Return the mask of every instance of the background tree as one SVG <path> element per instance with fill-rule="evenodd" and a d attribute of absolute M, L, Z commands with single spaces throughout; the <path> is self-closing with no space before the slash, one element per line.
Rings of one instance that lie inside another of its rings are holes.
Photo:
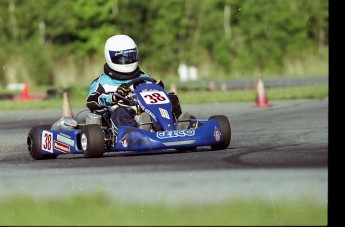
<path fill-rule="evenodd" d="M 328 73 L 328 0 L 322 0 L 167 0 L 97 0 L 93 1 L 83 0 L 25 0 L 0 0 L 0 46 L 0 63 L 2 67 L 0 74 L 0 83 L 4 85 L 12 81 L 28 81 L 34 84 L 57 85 L 63 83 L 71 84 L 89 80 L 100 72 L 104 63 L 103 52 L 105 40 L 112 35 L 121 33 L 130 35 L 138 43 L 142 69 L 154 75 L 170 78 L 177 75 L 176 70 L 181 62 L 198 66 L 201 78 L 231 78 L 261 74 L 269 75 L 285 75 L 289 73 L 303 74 L 307 72 L 318 73 Z M 296 68 L 306 68 L 299 72 Z"/>

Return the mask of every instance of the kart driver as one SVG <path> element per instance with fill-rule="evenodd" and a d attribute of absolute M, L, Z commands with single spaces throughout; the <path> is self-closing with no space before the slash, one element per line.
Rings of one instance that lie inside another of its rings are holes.
<path fill-rule="evenodd" d="M 139 127 L 138 123 L 134 118 L 130 111 L 131 107 L 117 105 L 121 98 L 112 94 L 115 92 L 124 97 L 127 95 L 127 89 L 123 86 L 132 80 L 132 79 L 140 77 L 151 77 L 141 70 L 138 65 L 139 61 L 139 57 L 137 45 L 132 38 L 126 35 L 116 35 L 109 38 L 105 43 L 104 52 L 106 62 L 104 65 L 104 72 L 99 77 L 92 81 L 88 93 L 86 106 L 91 110 L 89 111 L 96 113 L 97 110 L 101 110 L 107 107 L 114 106 L 113 110 L 111 114 L 111 121 L 112 127 L 117 133 L 117 128 L 121 126 L 126 126 Z M 173 111 L 176 118 L 189 119 L 189 113 L 182 113 L 177 95 L 172 92 L 168 94 L 173 104 Z M 145 111 L 139 117 L 139 123 L 144 122 L 151 122 L 150 117 Z M 180 123 L 179 129 L 186 129 L 188 125 Z M 156 82 L 164 88 L 164 84 L 160 81 Z"/>

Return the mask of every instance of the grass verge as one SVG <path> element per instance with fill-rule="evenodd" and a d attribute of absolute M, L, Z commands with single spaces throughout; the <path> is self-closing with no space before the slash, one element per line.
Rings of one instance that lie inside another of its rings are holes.
<path fill-rule="evenodd" d="M 257 200 L 258 201 L 229 201 L 214 205 L 184 205 L 173 207 L 160 204 L 147 205 L 121 204 L 117 203 L 103 195 L 90 194 L 81 196 L 71 196 L 60 199 L 52 199 L 48 200 L 36 199 L 32 197 L 14 197 L 0 200 L 0 225 L 15 226 L 25 226 L 29 225 L 42 226 L 70 226 L 79 225 L 94 226 L 99 225 L 104 226 L 108 225 L 115 226 L 152 226 L 157 225 L 161 226 L 170 225 L 176 226 L 181 225 L 185 226 L 190 225 L 194 226 L 209 225 L 224 226 L 243 225 L 248 226 L 252 225 L 257 226 L 311 226 L 316 225 L 318 226 L 327 225 L 327 207 L 315 204 L 307 200 L 298 202 L 284 201 L 276 201 L 274 203 Z"/>
<path fill-rule="evenodd" d="M 219 102 L 219 103 L 244 102 L 255 102 L 256 95 L 256 91 L 252 89 L 248 89 L 246 90 L 231 90 L 223 91 L 219 90 L 213 91 L 184 91 L 178 92 L 179 99 L 181 104 L 201 104 Z M 269 100 L 309 99 L 320 99 L 328 97 L 328 84 L 322 84 L 318 85 L 314 85 L 299 87 L 294 87 L 272 88 L 266 89 L 266 93 Z M 32 109 L 60 109 L 62 105 L 62 97 L 61 95 L 55 98 L 43 100 L 27 100 L 29 101 L 3 100 L 0 101 L 0 110 Z M 70 99 L 72 108 L 85 108 L 87 92 L 83 90 L 72 89 L 70 93 Z"/>

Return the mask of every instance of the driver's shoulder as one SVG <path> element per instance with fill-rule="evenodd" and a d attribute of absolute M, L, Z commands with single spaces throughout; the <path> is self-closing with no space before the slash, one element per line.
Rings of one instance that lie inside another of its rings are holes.
<path fill-rule="evenodd" d="M 140 69 L 139 77 L 152 77 L 150 75 L 145 72 L 141 70 Z"/>
<path fill-rule="evenodd" d="M 112 78 L 106 74 L 102 73 L 104 74 L 101 74 L 97 80 L 97 82 L 103 85 L 106 84 L 115 84 L 119 85 L 123 82 L 121 80 L 117 80 Z"/>

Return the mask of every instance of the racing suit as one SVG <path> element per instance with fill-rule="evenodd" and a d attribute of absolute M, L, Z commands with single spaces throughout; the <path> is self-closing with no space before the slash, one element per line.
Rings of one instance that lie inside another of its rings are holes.
<path fill-rule="evenodd" d="M 104 109 L 105 107 L 114 105 L 112 101 L 112 93 L 116 91 L 118 87 L 122 84 L 130 82 L 133 79 L 139 77 L 152 77 L 147 74 L 139 69 L 139 67 L 132 73 L 128 74 L 124 74 L 117 72 L 113 70 L 106 64 L 104 66 L 104 71 L 99 77 L 92 81 L 88 93 L 86 106 L 93 112 Z M 117 105 L 111 114 L 111 121 L 112 127 L 117 133 L 117 128 L 124 125 L 134 127 L 138 127 L 137 123 L 134 119 L 130 112 L 131 108 L 127 108 L 122 106 Z M 177 96 L 173 93 L 169 93 L 169 97 L 171 98 L 173 105 L 173 110 L 177 118 L 181 114 L 181 110 L 179 102 Z"/>

